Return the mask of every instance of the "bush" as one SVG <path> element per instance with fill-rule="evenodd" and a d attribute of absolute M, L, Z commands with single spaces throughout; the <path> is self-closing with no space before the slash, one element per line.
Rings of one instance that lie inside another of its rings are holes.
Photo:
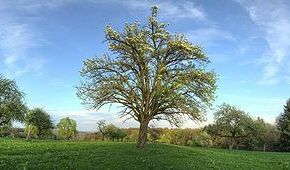
<path fill-rule="evenodd" d="M 213 143 L 209 134 L 208 134 L 204 131 L 200 131 L 194 136 L 193 137 L 190 143 L 192 143 L 190 144 L 194 146 L 205 147 L 212 147 L 213 145 Z"/>

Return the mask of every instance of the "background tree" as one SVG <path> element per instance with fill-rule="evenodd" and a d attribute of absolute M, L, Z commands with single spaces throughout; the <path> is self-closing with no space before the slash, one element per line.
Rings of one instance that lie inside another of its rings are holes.
<path fill-rule="evenodd" d="M 229 149 L 232 149 L 235 144 L 237 144 L 237 139 L 242 138 L 247 136 L 251 133 L 253 122 L 252 118 L 247 114 L 244 111 L 240 110 L 234 106 L 232 106 L 228 104 L 223 104 L 215 114 L 215 120 L 214 124 L 216 124 L 210 127 L 215 128 L 209 132 L 211 133 L 213 132 L 217 133 L 215 134 L 221 137 L 225 137 L 229 139 Z"/>
<path fill-rule="evenodd" d="M 192 138 L 191 140 L 192 144 L 191 145 L 202 147 L 212 147 L 213 143 L 212 145 L 212 140 L 209 134 L 206 132 L 200 129 L 197 129 L 194 131 L 195 133 Z"/>
<path fill-rule="evenodd" d="M 149 137 L 152 141 L 154 144 L 159 138 L 160 140 L 160 131 L 152 125 L 149 129 L 149 134 L 150 136 Z"/>
<path fill-rule="evenodd" d="M 38 137 L 39 131 L 37 127 L 30 124 L 26 124 L 25 129 L 24 131 L 26 135 L 26 139 L 30 139 L 31 137 L 36 138 Z"/>
<path fill-rule="evenodd" d="M 106 122 L 105 120 L 101 120 L 97 122 L 97 124 L 98 132 L 101 133 L 102 137 L 102 141 L 104 141 L 105 136 L 107 135 Z"/>
<path fill-rule="evenodd" d="M 122 129 L 118 128 L 116 132 L 117 134 L 117 138 L 118 142 L 120 138 L 122 142 L 127 135 L 126 132 Z"/>
<path fill-rule="evenodd" d="M 219 134 L 219 127 L 215 124 L 210 124 L 206 126 L 203 128 L 203 132 L 204 130 L 207 134 L 211 136 L 211 139 L 213 143 L 213 145 L 215 145 L 219 147 L 220 147 L 219 141 L 221 140 L 221 136 Z"/>
<path fill-rule="evenodd" d="M 151 16 L 147 25 L 141 26 L 136 22 L 132 24 L 126 24 L 122 33 L 115 30 L 110 26 L 106 27 L 105 32 L 109 50 L 113 52 L 112 55 L 105 55 L 104 57 L 88 59 L 84 62 L 84 66 L 81 72 L 81 76 L 85 78 L 78 88 L 78 95 L 90 109 L 98 109 L 102 106 L 109 103 L 120 103 L 124 108 L 121 117 L 133 118 L 140 123 L 137 147 L 142 148 L 146 145 L 147 137 L 148 123 L 153 119 L 160 120 L 166 120 L 177 126 L 183 121 L 184 116 L 196 121 L 202 120 L 204 109 L 211 104 L 214 97 L 214 92 L 216 88 L 216 77 L 214 72 L 205 70 L 208 62 L 209 64 L 209 59 L 200 47 L 191 43 L 185 36 L 178 34 L 171 34 L 166 30 L 167 24 L 162 23 L 157 20 L 157 7 L 153 7 Z"/>
<path fill-rule="evenodd" d="M 129 129 L 124 129 L 127 135 L 126 134 L 125 140 L 131 142 L 136 142 L 138 138 L 138 129 L 136 128 L 127 128 Z"/>
<path fill-rule="evenodd" d="M 280 143 L 281 151 L 290 151 L 290 99 L 288 99 L 285 106 L 284 107 L 284 112 L 280 114 L 278 118 L 277 119 L 277 129 L 279 130 L 280 134 Z"/>
<path fill-rule="evenodd" d="M 53 128 L 52 120 L 51 120 L 50 116 L 47 112 L 40 108 L 37 108 L 30 110 L 27 116 L 26 117 L 26 123 L 27 125 L 31 125 L 37 127 L 38 131 L 38 133 L 37 135 L 41 138 L 43 138 L 51 128 Z M 30 132 L 27 133 L 30 134 Z"/>
<path fill-rule="evenodd" d="M 9 136 L 12 128 L 12 122 L 10 121 L 11 122 L 7 122 L 9 123 L 2 126 L 0 126 L 0 137 L 2 137 Z"/>
<path fill-rule="evenodd" d="M 117 140 L 118 135 L 117 131 L 118 129 L 115 125 L 111 124 L 108 124 L 106 127 L 107 135 L 113 142 L 116 138 Z"/>
<path fill-rule="evenodd" d="M 0 127 L 7 125 L 10 121 L 14 120 L 21 121 L 23 120 L 26 112 L 26 107 L 24 103 L 24 95 L 19 89 L 15 81 L 7 79 L 0 75 Z"/>
<path fill-rule="evenodd" d="M 71 139 L 75 138 L 77 131 L 76 129 L 77 125 L 76 121 L 72 119 L 71 119 L 68 117 L 61 119 L 59 123 L 57 125 L 58 130 L 58 134 L 60 138 Z"/>
<path fill-rule="evenodd" d="M 277 129 L 272 125 L 267 123 L 262 119 L 258 117 L 255 121 L 253 126 L 255 127 L 255 134 L 252 136 L 257 139 L 259 145 L 262 146 L 262 149 L 265 153 L 266 149 L 269 149 L 269 147 L 273 147 L 273 146 L 277 141 L 277 135 L 278 137 Z"/>

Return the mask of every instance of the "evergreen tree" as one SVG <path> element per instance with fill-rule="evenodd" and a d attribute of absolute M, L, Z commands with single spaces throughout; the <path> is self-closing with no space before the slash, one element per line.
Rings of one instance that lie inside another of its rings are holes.
<path fill-rule="evenodd" d="M 280 143 L 281 151 L 290 151 L 290 99 L 288 99 L 285 106 L 284 107 L 284 112 L 280 114 L 278 118 L 277 119 L 277 129 L 279 130 L 280 134 Z"/>

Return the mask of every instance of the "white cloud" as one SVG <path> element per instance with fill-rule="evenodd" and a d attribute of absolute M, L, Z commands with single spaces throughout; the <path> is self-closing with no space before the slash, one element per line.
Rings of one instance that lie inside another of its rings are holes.
<path fill-rule="evenodd" d="M 65 110 L 67 111 L 49 110 L 51 114 L 54 121 L 54 123 L 58 123 L 60 119 L 65 117 L 69 117 L 75 120 L 76 120 L 78 126 L 77 129 L 81 131 L 95 131 L 96 129 L 96 125 L 97 121 L 102 120 L 106 120 L 107 123 L 111 123 L 119 127 L 137 127 L 138 123 L 136 121 L 132 120 L 126 121 L 124 124 L 124 119 L 120 119 L 118 113 L 121 110 L 117 108 L 119 107 L 113 106 L 111 108 L 108 106 L 97 111 L 91 110 L 81 110 L 71 111 Z"/>
<path fill-rule="evenodd" d="M 279 82 L 281 78 L 278 74 L 281 73 L 283 67 L 286 60 L 290 55 L 290 12 L 290 8 L 289 3 L 287 6 L 287 1 L 279 0 L 280 1 L 270 0 L 266 1 L 262 0 L 240 0 L 236 2 L 238 2 L 245 8 L 248 13 L 250 18 L 260 29 L 263 32 L 264 36 L 263 38 L 267 41 L 269 50 L 266 52 L 264 54 L 260 61 L 260 63 L 264 65 L 264 69 L 263 76 L 259 84 L 274 84 Z"/>
<path fill-rule="evenodd" d="M 37 47 L 41 46 L 45 43 L 29 24 L 18 21 L 16 17 L 11 15 L 10 13 L 6 13 L 0 9 L 0 17 L 6 19 L 0 20 L 0 53 L 1 51 L 0 58 L 0 62 L 6 66 L 1 72 L 7 72 L 8 75 L 17 76 L 23 75 L 28 72 L 37 72 L 41 70 L 45 63 L 45 59 L 34 54 L 34 55 L 30 54 L 30 50 Z"/>

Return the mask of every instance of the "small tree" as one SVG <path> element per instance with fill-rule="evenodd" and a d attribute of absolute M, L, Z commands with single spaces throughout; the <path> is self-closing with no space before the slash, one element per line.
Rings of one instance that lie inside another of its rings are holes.
<path fill-rule="evenodd" d="M 280 134 L 280 145 L 281 151 L 289 151 L 290 149 L 290 99 L 288 99 L 285 106 L 284 107 L 284 112 L 280 114 L 280 115 L 277 119 L 277 129 L 279 130 Z"/>
<path fill-rule="evenodd" d="M 112 124 L 110 124 L 106 126 L 107 134 L 107 135 L 113 142 L 116 138 L 117 140 L 118 135 L 117 132 L 118 128 L 114 125 Z"/>
<path fill-rule="evenodd" d="M 137 147 L 144 148 L 147 141 L 147 135 L 148 125 L 151 120 L 166 120 L 177 126 L 187 117 L 193 120 L 198 121 L 202 120 L 204 109 L 211 105 L 216 87 L 216 77 L 214 72 L 206 70 L 207 63 L 209 63 L 209 59 L 200 47 L 191 43 L 185 36 L 178 34 L 171 34 L 166 30 L 167 24 L 157 21 L 157 7 L 152 7 L 152 15 L 149 19 L 148 24 L 144 26 L 140 26 L 137 22 L 132 24 L 126 24 L 122 33 L 115 30 L 110 26 L 106 26 L 105 33 L 109 48 L 114 54 L 98 58 L 89 59 L 85 61 L 81 74 L 85 79 L 78 88 L 78 95 L 83 101 L 83 103 L 91 109 L 98 109 L 104 105 L 110 103 L 120 103 L 124 108 L 121 117 L 132 118 L 140 123 Z"/>
<path fill-rule="evenodd" d="M 30 139 L 32 135 L 33 138 L 37 138 L 39 133 L 39 131 L 37 127 L 30 124 L 26 124 L 25 129 L 25 131 L 24 131 L 26 135 L 26 139 Z"/>
<path fill-rule="evenodd" d="M 255 132 L 254 137 L 257 139 L 259 144 L 262 145 L 262 150 L 265 152 L 269 146 L 273 146 L 277 139 L 277 129 L 272 125 L 265 122 L 264 121 L 264 120 L 258 117 L 258 119 L 254 121 Z"/>
<path fill-rule="evenodd" d="M 97 124 L 98 132 L 101 133 L 102 137 L 102 141 L 104 141 L 104 139 L 107 134 L 106 121 L 105 120 L 101 120 L 97 122 Z"/>
<path fill-rule="evenodd" d="M 31 110 L 30 110 L 27 116 L 26 117 L 26 123 L 27 125 L 31 125 L 37 127 L 38 131 L 38 137 L 43 138 L 52 127 L 53 129 L 53 125 L 50 116 L 47 112 L 40 108 L 36 108 Z M 30 134 L 30 132 L 28 132 L 28 137 L 26 138 L 29 138 Z"/>
<path fill-rule="evenodd" d="M 237 145 L 237 139 L 242 138 L 247 136 L 251 133 L 252 129 L 253 121 L 251 117 L 243 111 L 235 107 L 228 104 L 225 104 L 221 105 L 219 110 L 215 113 L 215 119 L 214 126 L 210 126 L 214 129 L 210 131 L 209 130 L 210 134 L 213 132 L 217 133 L 216 135 L 230 139 L 229 144 L 229 149 L 231 150 L 236 143 Z"/>
<path fill-rule="evenodd" d="M 68 117 L 61 119 L 59 123 L 57 125 L 58 130 L 58 134 L 60 138 L 69 139 L 75 138 L 77 131 L 76 129 L 77 125 L 76 121 L 72 119 L 71 119 Z"/>
<path fill-rule="evenodd" d="M 126 132 L 122 129 L 118 128 L 116 132 L 117 134 L 117 138 L 118 142 L 120 138 L 122 142 L 127 135 Z"/>
<path fill-rule="evenodd" d="M 13 120 L 22 121 L 24 118 L 25 114 L 27 110 L 25 105 L 24 102 L 24 95 L 19 89 L 15 81 L 7 79 L 0 75 L 0 128 L 8 124 Z"/>

